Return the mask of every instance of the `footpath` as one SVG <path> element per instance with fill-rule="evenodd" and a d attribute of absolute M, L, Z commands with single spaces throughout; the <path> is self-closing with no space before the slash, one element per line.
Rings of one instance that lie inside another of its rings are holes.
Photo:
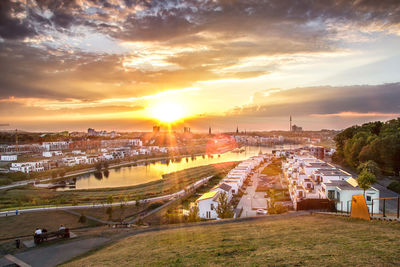
<path fill-rule="evenodd" d="M 130 236 L 134 236 L 142 233 L 163 231 L 173 229 L 182 229 L 201 226 L 238 223 L 249 221 L 277 220 L 287 218 L 302 216 L 307 216 L 312 213 L 304 210 L 299 212 L 290 212 L 285 214 L 264 216 L 249 217 L 243 218 L 218 220 L 203 222 L 161 226 L 145 228 L 131 231 L 126 231 L 119 233 L 112 237 L 107 238 L 103 237 L 95 237 L 74 241 L 67 241 L 66 243 L 53 245 L 40 248 L 36 248 L 11 256 L 27 265 L 19 265 L 22 266 L 30 266 L 34 267 L 38 266 L 49 267 L 56 266 L 72 259 L 87 252 Z M 4 257 L 0 259 L 0 267 L 4 267 L 13 263 Z"/>

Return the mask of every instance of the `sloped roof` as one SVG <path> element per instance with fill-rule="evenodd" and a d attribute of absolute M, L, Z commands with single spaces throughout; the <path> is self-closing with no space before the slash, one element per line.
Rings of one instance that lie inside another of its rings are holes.
<path fill-rule="evenodd" d="M 195 201 L 197 202 L 207 199 L 215 197 L 215 196 L 220 192 L 216 190 L 217 191 L 211 191 L 204 194 L 199 198 Z"/>
<path fill-rule="evenodd" d="M 229 185 L 225 183 L 223 183 L 218 187 L 227 192 L 229 192 L 230 191 L 232 187 Z"/>

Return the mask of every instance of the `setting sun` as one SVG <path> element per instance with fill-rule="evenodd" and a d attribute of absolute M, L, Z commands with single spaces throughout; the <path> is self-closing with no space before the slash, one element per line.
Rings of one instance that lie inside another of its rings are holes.
<path fill-rule="evenodd" d="M 151 108 L 151 116 L 161 122 L 169 123 L 177 121 L 185 117 L 185 112 L 184 108 L 180 105 L 176 103 L 172 103 L 170 102 L 168 103 L 161 103 Z"/>

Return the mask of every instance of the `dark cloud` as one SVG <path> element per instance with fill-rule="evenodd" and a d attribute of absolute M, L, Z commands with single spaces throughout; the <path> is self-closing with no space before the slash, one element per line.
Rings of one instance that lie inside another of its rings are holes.
<path fill-rule="evenodd" d="M 26 37 L 30 37 L 35 35 L 36 31 L 27 19 L 21 18 L 16 17 L 16 14 L 25 12 L 25 6 L 21 3 L 15 3 L 8 1 L 0 1 L 0 37 L 4 39 L 12 39 L 10 40 L 22 39 Z"/>
<path fill-rule="evenodd" d="M 389 113 L 399 113 L 400 107 L 398 100 L 400 97 L 400 83 L 390 83 L 392 84 L 372 85 L 346 86 L 340 87 L 322 86 L 292 89 L 279 91 L 274 89 L 268 94 L 269 90 L 257 93 L 253 97 L 255 104 L 241 108 L 236 108 L 229 113 L 234 116 L 253 117 L 274 117 L 294 115 L 301 116 L 307 116 L 315 114 L 323 115 L 326 114 L 335 114 L 343 112 L 349 112 L 366 113 L 370 112 Z"/>

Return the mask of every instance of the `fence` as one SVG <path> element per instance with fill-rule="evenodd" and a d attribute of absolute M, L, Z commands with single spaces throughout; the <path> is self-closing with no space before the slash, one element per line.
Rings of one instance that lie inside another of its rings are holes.
<path fill-rule="evenodd" d="M 397 200 L 396 209 L 396 218 L 400 219 L 400 197 L 389 197 L 385 198 L 380 198 L 372 199 L 370 204 L 367 203 L 367 208 L 371 207 L 370 210 L 369 208 L 371 217 L 374 216 L 374 201 L 379 201 L 379 205 L 382 201 L 382 213 L 382 217 L 387 217 L 388 208 L 387 205 L 389 200 Z M 337 202 L 336 207 L 336 213 L 341 212 L 339 213 L 343 213 L 345 212 L 348 214 L 352 213 L 351 212 L 351 208 L 352 200 L 348 200 L 346 204 L 346 211 L 343 210 L 343 201 Z M 337 204 L 340 203 L 340 210 L 337 209 Z M 380 214 L 381 214 L 381 213 L 377 213 Z"/>

